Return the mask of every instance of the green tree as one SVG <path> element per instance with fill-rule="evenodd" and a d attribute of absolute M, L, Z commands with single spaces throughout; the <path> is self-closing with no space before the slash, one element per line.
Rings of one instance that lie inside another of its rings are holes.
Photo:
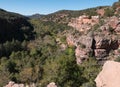
<path fill-rule="evenodd" d="M 40 82 L 44 85 L 42 86 L 46 86 L 49 82 L 52 82 L 50 81 L 56 82 L 59 87 L 79 87 L 85 80 L 82 76 L 82 68 L 79 67 L 76 63 L 75 59 L 74 52 L 73 48 L 69 48 L 66 50 L 67 54 L 63 54 L 59 55 L 60 56 L 54 59 L 48 60 L 47 59 L 46 63 L 43 68 L 44 70 L 43 76 L 43 80 Z"/>
<path fill-rule="evenodd" d="M 87 79 L 89 81 L 85 82 L 84 81 L 84 85 L 88 85 L 88 84 L 91 85 L 95 85 L 94 82 L 94 81 L 100 70 L 101 70 L 100 65 L 98 65 L 97 60 L 96 62 L 95 58 L 89 58 L 89 59 L 82 63 L 83 64 L 79 67 L 83 67 L 83 77 Z M 83 86 L 83 87 L 84 87 L 85 86 Z M 92 86 L 90 86 L 90 87 L 91 87 Z M 88 86 L 88 87 L 89 87 L 89 86 Z"/>
<path fill-rule="evenodd" d="M 105 14 L 103 14 L 107 17 L 110 17 L 114 15 L 114 10 L 111 8 L 106 8 L 105 10 Z"/>

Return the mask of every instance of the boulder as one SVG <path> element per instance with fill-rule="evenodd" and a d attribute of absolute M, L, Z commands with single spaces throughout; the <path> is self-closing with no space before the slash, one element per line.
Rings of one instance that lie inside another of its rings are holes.
<path fill-rule="evenodd" d="M 120 34 L 120 24 L 116 27 L 115 32 L 118 34 Z"/>
<path fill-rule="evenodd" d="M 112 61 L 107 61 L 104 65 L 102 71 L 100 72 L 95 80 L 96 84 L 97 87 L 120 87 L 120 63 Z"/>
<path fill-rule="evenodd" d="M 25 87 L 24 84 L 16 84 L 15 82 L 11 81 L 5 86 L 3 87 Z"/>
<path fill-rule="evenodd" d="M 15 83 L 12 81 L 11 81 L 4 87 L 12 87 Z"/>
<path fill-rule="evenodd" d="M 105 49 L 96 49 L 94 50 L 95 54 L 95 57 L 97 57 L 97 59 L 102 59 L 107 56 L 107 53 Z"/>
<path fill-rule="evenodd" d="M 64 51 L 67 47 L 67 45 L 63 44 L 60 45 L 61 50 L 63 50 Z"/>
<path fill-rule="evenodd" d="M 110 26 L 111 27 L 114 29 L 115 29 L 119 21 L 118 17 L 114 16 L 112 17 L 110 17 L 108 23 Z"/>
<path fill-rule="evenodd" d="M 82 49 L 78 46 L 75 50 L 75 52 L 76 60 L 77 64 L 81 64 L 83 60 L 88 59 L 91 54 L 92 56 L 92 49 Z"/>
<path fill-rule="evenodd" d="M 93 38 L 89 36 L 82 36 L 79 38 L 79 42 L 84 45 L 87 47 L 85 48 L 91 48 L 93 45 Z"/>
<path fill-rule="evenodd" d="M 24 84 L 15 84 L 11 87 L 25 87 Z"/>
<path fill-rule="evenodd" d="M 96 44 L 96 48 L 99 49 L 108 49 L 111 44 L 111 38 L 104 37 L 100 36 L 102 37 L 98 36 L 96 36 L 95 38 Z"/>
<path fill-rule="evenodd" d="M 111 27 L 107 24 L 102 26 L 101 25 L 100 30 L 104 31 L 108 31 L 109 33 L 109 28 Z"/>
<path fill-rule="evenodd" d="M 57 87 L 57 85 L 53 82 L 52 82 L 48 84 L 47 87 Z"/>
<path fill-rule="evenodd" d="M 70 36 L 67 36 L 66 40 L 68 45 L 71 46 L 76 46 L 76 42 L 74 37 L 72 35 L 68 35 Z"/>

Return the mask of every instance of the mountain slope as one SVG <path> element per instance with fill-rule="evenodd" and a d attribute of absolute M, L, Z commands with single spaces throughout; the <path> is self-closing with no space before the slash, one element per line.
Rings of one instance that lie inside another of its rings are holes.
<path fill-rule="evenodd" d="M 33 38 L 32 32 L 33 30 L 33 26 L 32 28 L 31 24 L 26 20 L 29 19 L 21 15 L 14 13 L 5 11 L 5 10 L 0 9 L 0 42 L 2 42 L 2 43 L 6 41 L 12 41 L 10 40 L 15 39 L 21 41 L 25 39 L 27 39 L 27 40 L 31 38 Z"/>
<path fill-rule="evenodd" d="M 81 15 L 85 14 L 90 16 L 93 15 L 91 16 L 97 15 L 97 11 L 96 13 L 97 9 L 100 9 L 105 8 L 110 6 L 100 6 L 98 7 L 85 9 L 83 10 L 62 10 L 46 15 L 43 16 L 39 19 L 46 21 L 50 21 L 62 23 L 67 23 L 71 20 L 70 19 L 74 17 L 75 19 L 75 17 L 79 17 Z"/>

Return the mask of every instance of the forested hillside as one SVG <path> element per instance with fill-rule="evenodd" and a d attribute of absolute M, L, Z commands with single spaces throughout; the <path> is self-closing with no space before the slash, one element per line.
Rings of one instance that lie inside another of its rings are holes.
<path fill-rule="evenodd" d="M 9 12 L 6 11 L 1 9 L 0 12 L 0 26 L 1 24 L 0 29 L 0 43 L 4 43 L 6 41 L 11 41 L 12 39 L 22 41 L 26 39 L 27 40 L 34 38 L 33 27 L 27 20 L 28 18 L 18 14 Z"/>

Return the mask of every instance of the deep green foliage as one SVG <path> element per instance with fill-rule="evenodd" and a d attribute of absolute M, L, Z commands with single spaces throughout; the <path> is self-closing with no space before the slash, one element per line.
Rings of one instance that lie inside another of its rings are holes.
<path fill-rule="evenodd" d="M 9 12 L 2 10 L 0 10 L 0 26 L 1 24 L 0 29 L 0 43 L 3 43 L 7 41 L 12 41 L 12 39 L 18 40 L 20 41 L 33 39 L 34 37 L 33 28 L 29 22 L 28 23 L 27 18 L 21 15 Z"/>
<path fill-rule="evenodd" d="M 106 8 L 105 11 L 105 15 L 104 13 L 105 17 L 110 17 L 114 15 L 114 11 L 113 8 Z"/>
<path fill-rule="evenodd" d="M 4 56 L 8 57 L 13 51 L 17 51 L 26 50 L 23 48 L 25 48 L 22 44 L 22 43 L 16 40 L 14 40 L 10 41 L 12 42 L 8 41 L 3 44 L 0 44 L 0 57 Z"/>
<path fill-rule="evenodd" d="M 120 56 L 118 56 L 115 60 L 116 62 L 120 62 Z"/>
<path fill-rule="evenodd" d="M 86 79 L 82 77 L 82 68 L 78 68 L 80 67 L 76 64 L 74 53 L 74 52 L 73 48 L 67 48 L 65 54 L 64 53 L 59 55 L 57 58 L 49 60 L 46 61 L 46 63 L 43 68 L 44 70 L 43 79 L 42 81 L 43 87 L 48 84 L 48 83 L 52 81 L 56 82 L 59 87 L 79 87 L 85 80 Z"/>
<path fill-rule="evenodd" d="M 70 29 L 70 27 L 69 27 L 65 24 L 61 24 L 55 23 L 51 21 L 47 21 L 47 22 L 42 21 L 35 19 L 37 20 L 34 19 L 30 21 L 32 22 L 30 23 L 32 23 L 34 27 L 34 31 L 36 32 L 36 37 L 41 37 L 42 38 L 47 35 L 53 36 L 54 37 L 58 34 L 66 30 Z"/>

